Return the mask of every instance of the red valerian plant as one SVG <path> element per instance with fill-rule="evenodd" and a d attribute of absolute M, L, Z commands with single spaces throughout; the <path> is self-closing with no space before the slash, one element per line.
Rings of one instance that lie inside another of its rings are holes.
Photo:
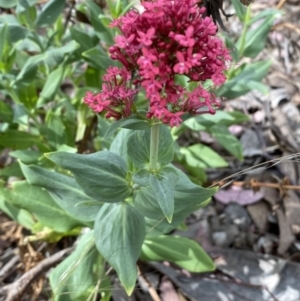
<path fill-rule="evenodd" d="M 215 108 L 220 106 L 215 95 L 203 88 L 201 82 L 211 79 L 215 86 L 223 84 L 226 79 L 223 72 L 226 68 L 226 61 L 230 59 L 229 53 L 221 39 L 216 36 L 217 28 L 210 17 L 203 17 L 206 8 L 198 6 L 196 0 L 158 0 L 154 2 L 143 1 L 144 12 L 140 13 L 134 9 L 110 23 L 112 27 L 118 27 L 121 33 L 115 39 L 115 44 L 109 50 L 112 59 L 118 60 L 125 68 L 109 67 L 103 79 L 104 83 L 101 92 L 97 94 L 88 92 L 83 101 L 96 112 L 107 111 L 106 118 L 112 117 L 117 120 L 131 115 L 134 98 L 140 88 L 144 88 L 149 104 L 147 118 L 155 118 L 172 127 L 177 126 L 182 122 L 181 116 L 186 113 L 193 115 L 206 113 L 215 114 Z M 199 86 L 190 92 L 175 82 L 175 75 L 184 75 L 194 82 L 199 82 Z M 135 84 L 134 90 L 130 85 Z"/>
<path fill-rule="evenodd" d="M 169 127 L 180 125 L 185 116 L 206 113 L 213 114 L 218 103 L 215 95 L 203 88 L 202 81 L 211 80 L 216 87 L 225 81 L 224 71 L 229 57 L 228 51 L 222 42 L 216 35 L 217 29 L 210 17 L 204 17 L 205 9 L 198 6 L 195 0 L 155 0 L 142 3 L 145 10 L 141 13 L 131 10 L 125 15 L 113 21 L 111 26 L 117 27 L 122 33 L 115 38 L 115 44 L 109 50 L 112 59 L 119 61 L 124 67 L 110 66 L 103 78 L 102 92 L 95 94 L 88 92 L 83 100 L 97 113 L 106 112 L 106 117 L 119 120 L 111 123 L 105 135 L 107 139 L 120 128 L 110 146 L 109 150 L 103 150 L 87 154 L 60 151 L 44 154 L 47 158 L 60 167 L 55 171 L 50 171 L 41 167 L 21 164 L 22 171 L 30 184 L 43 187 L 66 214 L 64 218 L 71 217 L 70 226 L 90 227 L 91 231 L 83 235 L 74 253 L 53 271 L 50 277 L 51 287 L 60 287 L 54 292 L 56 301 L 64 300 L 70 286 L 74 287 L 79 279 L 86 279 L 88 284 L 81 291 L 72 292 L 71 300 L 85 300 L 97 298 L 101 281 L 106 278 L 106 262 L 115 270 L 126 291 L 130 295 L 134 290 L 138 274 L 137 263 L 139 259 L 146 261 L 171 261 L 189 272 L 205 272 L 215 270 L 214 262 L 197 243 L 189 239 L 169 234 L 181 225 L 183 220 L 196 210 L 207 204 L 212 195 L 216 192 L 217 188 L 204 188 L 192 182 L 184 172 L 172 164 L 175 152 L 174 140 Z M 134 103 L 136 95 L 142 90 L 148 100 L 148 108 L 146 113 Z M 178 84 L 183 76 L 196 83 L 193 92 Z M 80 271 L 85 276 L 68 276 L 75 270 Z M 68 174 L 60 173 L 60 169 L 69 170 Z M 92 289 L 93 282 L 98 284 Z M 68 227 L 67 231 L 74 229 Z"/>

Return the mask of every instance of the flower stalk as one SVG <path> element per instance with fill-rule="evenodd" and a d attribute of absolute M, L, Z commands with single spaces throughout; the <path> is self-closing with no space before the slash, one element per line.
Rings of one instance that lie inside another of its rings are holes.
<path fill-rule="evenodd" d="M 158 124 L 156 124 L 151 127 L 150 146 L 150 169 L 153 170 L 157 169 L 158 150 L 159 142 L 159 135 L 160 125 Z"/>

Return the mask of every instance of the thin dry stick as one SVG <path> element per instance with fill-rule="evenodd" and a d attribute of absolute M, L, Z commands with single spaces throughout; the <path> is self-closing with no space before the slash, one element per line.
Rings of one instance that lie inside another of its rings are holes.
<path fill-rule="evenodd" d="M 294 158 L 300 155 L 300 153 L 294 153 L 296 154 L 287 155 L 280 158 L 267 161 L 256 165 L 252 167 L 250 167 L 226 177 L 219 181 L 209 186 L 209 188 L 217 186 L 220 186 L 220 183 L 223 183 L 229 180 L 241 175 L 246 174 L 251 171 L 255 170 L 264 166 L 270 163 L 273 163 L 269 168 L 274 166 L 286 160 L 289 160 Z"/>
<path fill-rule="evenodd" d="M 276 5 L 276 9 L 281 9 L 285 3 L 286 1 L 287 0 L 282 0 Z"/>
<path fill-rule="evenodd" d="M 93 297 L 93 301 L 97 301 L 98 292 L 101 282 L 101 278 L 100 278 L 97 283 L 95 288 L 95 292 Z"/>
<path fill-rule="evenodd" d="M 248 182 L 240 181 L 236 181 L 232 182 L 232 185 L 239 186 L 249 186 L 252 188 L 262 188 L 260 187 L 275 188 L 285 190 L 300 190 L 300 185 L 290 185 L 278 183 L 268 183 L 252 181 Z"/>
<path fill-rule="evenodd" d="M 43 273 L 63 260 L 65 256 L 70 254 L 74 249 L 74 247 L 69 247 L 45 259 L 39 263 L 14 282 L 14 283 L 7 285 L 0 289 L 0 295 L 8 294 L 5 301 L 15 301 L 19 299 L 24 293 L 28 286 L 33 281 Z"/>
<path fill-rule="evenodd" d="M 153 300 L 154 301 L 161 301 L 161 300 L 157 292 L 154 288 L 149 281 L 146 276 L 142 275 L 142 274 L 139 268 L 138 269 L 138 274 L 144 279 L 148 289 L 148 291 Z"/>
<path fill-rule="evenodd" d="M 280 29 L 278 28 L 285 27 L 291 29 L 295 31 L 299 34 L 300 34 L 300 28 L 293 24 L 288 22 L 284 22 L 280 23 L 276 25 L 275 24 L 272 28 L 272 30 Z"/>
<path fill-rule="evenodd" d="M 7 277 L 15 270 L 15 265 L 20 261 L 20 257 L 19 255 L 15 255 L 11 260 L 7 262 L 7 264 L 2 267 L 0 271 L 0 281 L 4 280 Z"/>

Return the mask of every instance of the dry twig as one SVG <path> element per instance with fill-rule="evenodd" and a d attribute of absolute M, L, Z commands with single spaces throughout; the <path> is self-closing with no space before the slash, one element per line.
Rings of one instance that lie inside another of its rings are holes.
<path fill-rule="evenodd" d="M 142 274 L 139 268 L 138 269 L 138 273 L 141 278 L 142 278 L 146 285 L 149 293 L 151 297 L 153 300 L 154 301 L 161 301 L 161 300 L 157 292 L 145 275 Z"/>
<path fill-rule="evenodd" d="M 43 273 L 47 271 L 54 266 L 64 259 L 64 257 L 68 255 L 73 251 L 74 247 L 70 247 L 58 252 L 42 261 L 14 282 L 11 284 L 7 285 L 0 289 L 0 295 L 7 295 L 5 301 L 14 301 L 18 300 L 23 295 L 29 284 L 33 281 Z"/>

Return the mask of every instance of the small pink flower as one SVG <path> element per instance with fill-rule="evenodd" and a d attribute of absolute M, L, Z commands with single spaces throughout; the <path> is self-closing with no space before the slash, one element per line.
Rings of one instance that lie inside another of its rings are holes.
<path fill-rule="evenodd" d="M 137 38 L 137 40 L 145 46 L 150 46 L 152 44 L 152 40 L 154 36 L 155 32 L 155 28 L 151 27 L 152 28 L 148 29 L 146 34 L 141 31 L 137 31 L 138 34 L 140 38 Z"/>
<path fill-rule="evenodd" d="M 189 26 L 185 31 L 185 35 L 179 34 L 175 34 L 174 36 L 174 40 L 178 41 L 180 45 L 184 46 L 185 47 L 193 47 L 195 44 L 195 39 L 193 38 L 194 34 L 194 30 L 193 26 Z"/>
<path fill-rule="evenodd" d="M 186 61 L 182 52 L 178 52 L 177 51 L 176 56 L 178 60 L 178 63 L 174 65 L 174 69 L 173 67 L 174 72 L 181 74 L 183 74 L 188 73 L 190 69 L 193 66 L 187 61 Z"/>

